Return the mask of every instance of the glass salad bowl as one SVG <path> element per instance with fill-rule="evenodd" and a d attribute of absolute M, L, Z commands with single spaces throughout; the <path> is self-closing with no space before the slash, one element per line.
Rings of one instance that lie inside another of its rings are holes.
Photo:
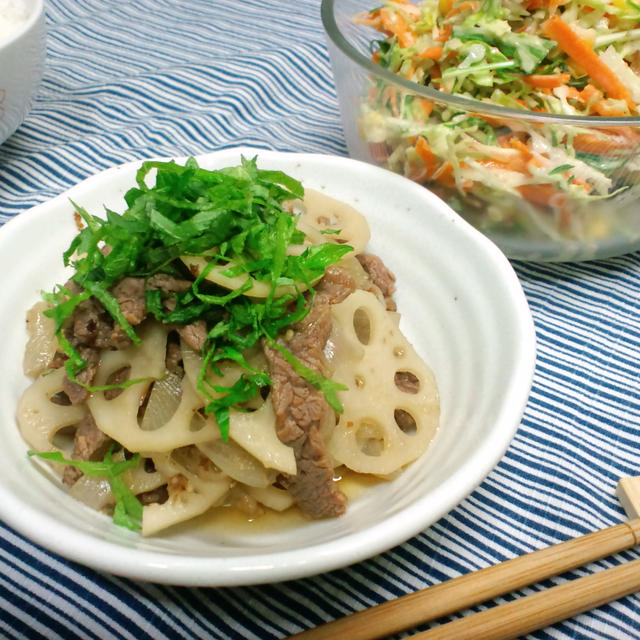
<path fill-rule="evenodd" d="M 571 0 L 564 4 L 564 12 L 550 17 L 541 3 L 531 0 L 525 9 L 492 0 L 431 0 L 414 4 L 406 0 L 322 0 L 322 12 L 348 149 L 352 157 L 385 167 L 413 179 L 441 197 L 468 222 L 492 239 L 512 259 L 539 261 L 575 261 L 610 257 L 640 249 L 640 117 L 634 116 L 640 97 L 640 54 L 628 52 L 637 48 L 635 16 L 619 15 L 617 24 L 606 11 L 616 12 L 615 2 L 598 11 L 592 30 L 586 28 Z"/>

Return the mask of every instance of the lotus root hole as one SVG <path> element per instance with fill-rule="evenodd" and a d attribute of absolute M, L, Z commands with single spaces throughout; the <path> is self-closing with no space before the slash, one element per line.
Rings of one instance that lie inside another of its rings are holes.
<path fill-rule="evenodd" d="M 401 392 L 413 394 L 417 394 L 420 389 L 420 380 L 413 372 L 405 370 L 397 370 L 394 376 L 394 381 L 396 386 Z"/>
<path fill-rule="evenodd" d="M 410 413 L 403 409 L 395 409 L 394 416 L 396 423 L 402 432 L 406 435 L 415 435 L 417 432 L 417 424 L 414 418 Z"/>
<path fill-rule="evenodd" d="M 71 402 L 67 394 L 63 391 L 58 391 L 49 397 L 49 401 L 54 404 L 61 406 L 70 406 Z"/>
<path fill-rule="evenodd" d="M 57 448 L 63 450 L 70 450 L 73 446 L 76 429 L 76 425 L 64 427 L 56 431 L 52 439 L 52 444 Z"/>
<path fill-rule="evenodd" d="M 353 316 L 353 325 L 356 336 L 362 345 L 368 345 L 371 338 L 371 322 L 369 316 L 364 308 L 361 307 L 356 309 Z"/>
<path fill-rule="evenodd" d="M 124 388 L 122 387 L 118 387 L 118 385 L 122 385 L 129 380 L 131 367 L 129 366 L 124 366 L 112 372 L 108 377 L 106 381 L 106 385 L 113 385 L 115 388 L 103 390 L 104 399 L 109 401 L 115 399 L 123 392 Z"/>

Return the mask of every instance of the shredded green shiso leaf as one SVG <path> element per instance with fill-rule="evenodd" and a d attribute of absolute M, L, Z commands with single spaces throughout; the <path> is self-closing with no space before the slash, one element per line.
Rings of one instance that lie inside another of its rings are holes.
<path fill-rule="evenodd" d="M 271 381 L 266 373 L 251 368 L 242 354 L 262 339 L 275 346 L 277 333 L 306 316 L 309 306 L 298 285 L 305 285 L 314 299 L 312 284 L 323 275 L 326 267 L 340 260 L 352 247 L 343 244 L 327 243 L 310 246 L 299 255 L 287 255 L 288 245 L 302 244 L 305 235 L 296 228 L 297 217 L 283 209 L 283 202 L 304 197 L 303 185 L 283 172 L 258 169 L 256 159 L 243 158 L 239 166 L 215 170 L 200 168 L 194 158 L 181 165 L 174 162 L 144 161 L 136 176 L 137 186 L 125 193 L 126 210 L 122 214 L 106 209 L 106 218 L 96 217 L 74 203 L 85 224 L 63 255 L 64 264 L 76 270 L 70 279 L 82 289 L 78 294 L 61 285 L 42 296 L 54 306 L 45 313 L 55 321 L 55 333 L 68 360 L 65 365 L 69 377 L 77 382 L 76 374 L 87 364 L 64 335 L 64 324 L 79 303 L 94 295 L 135 345 L 141 341 L 125 318 L 110 288 L 125 276 L 148 277 L 158 273 L 193 278 L 179 258 L 183 256 L 201 256 L 210 260 L 208 269 L 220 263 L 233 265 L 222 273 L 227 276 L 246 276 L 244 284 L 231 292 L 206 280 L 207 270 L 200 273 L 189 290 L 173 294 L 175 305 L 170 312 L 162 303 L 160 290 L 146 291 L 147 312 L 162 323 L 187 324 L 204 319 L 209 333 L 202 351 L 203 363 L 198 382 L 199 391 L 209 400 L 204 412 L 215 415 L 223 438 L 228 439 L 229 409 L 253 397 Z M 340 386 L 303 366 L 290 352 L 277 345 L 298 374 L 324 393 L 333 410 L 343 410 L 335 392 Z M 232 387 L 222 387 L 212 382 L 207 372 L 219 373 L 216 363 L 230 359 L 240 364 L 245 371 Z M 268 283 L 270 294 L 264 299 L 252 299 L 243 294 L 251 288 L 252 280 Z M 296 292 L 276 296 L 276 287 L 290 284 Z M 146 184 L 155 171 L 154 185 Z"/>

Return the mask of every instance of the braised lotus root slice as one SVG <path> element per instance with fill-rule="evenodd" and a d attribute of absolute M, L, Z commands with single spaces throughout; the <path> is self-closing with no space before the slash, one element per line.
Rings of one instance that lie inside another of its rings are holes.
<path fill-rule="evenodd" d="M 213 265 L 205 275 L 204 279 L 229 290 L 235 290 L 245 285 L 248 275 L 242 274 L 233 276 L 225 275 L 226 271 L 235 266 L 232 262 Z M 196 278 L 209 267 L 210 261 L 203 257 L 197 256 L 181 256 L 181 260 Z M 249 289 L 243 294 L 252 298 L 266 298 L 270 293 L 271 288 L 268 282 L 250 278 L 251 285 Z M 289 285 L 282 285 L 275 287 L 274 297 L 280 297 L 287 294 L 295 295 L 297 290 L 304 291 L 308 288 L 305 283 L 298 283 L 297 286 Z"/>
<path fill-rule="evenodd" d="M 219 471 L 194 447 L 188 447 L 171 453 L 161 454 L 150 454 L 157 472 L 166 478 L 168 498 L 163 504 L 155 503 L 143 506 L 142 527 L 142 535 L 147 537 L 171 526 L 198 516 L 221 502 L 231 486 L 231 479 Z"/>
<path fill-rule="evenodd" d="M 58 368 L 39 376 L 25 391 L 18 404 L 17 417 L 18 423 L 22 436 L 31 448 L 39 452 L 47 452 L 59 450 L 53 443 L 55 435 L 62 429 L 77 424 L 84 416 L 86 412 L 85 408 L 77 405 L 63 405 L 52 402 L 52 398 L 63 391 L 63 383 L 66 373 L 64 368 Z"/>
<path fill-rule="evenodd" d="M 280 441 L 276 432 L 276 420 L 270 396 L 253 411 L 245 413 L 231 408 L 229 422 L 229 437 L 263 465 L 267 469 L 272 469 L 295 476 L 297 469 L 294 450 Z M 215 377 L 211 372 L 209 380 L 211 385 L 230 386 L 236 382 L 243 371 L 237 363 L 229 361 L 217 363 L 223 376 Z M 202 357 L 182 342 L 182 350 L 185 378 L 189 378 L 194 386 L 202 365 Z M 211 396 L 217 396 L 217 392 L 211 390 Z M 211 415 L 207 420 L 214 421 Z"/>
<path fill-rule="evenodd" d="M 304 205 L 301 209 L 298 228 L 309 236 L 314 242 L 334 242 L 345 243 L 353 247 L 355 254 L 362 253 L 369 242 L 370 234 L 368 223 L 362 214 L 349 205 L 317 191 L 306 188 L 304 198 Z M 339 233 L 328 235 L 320 233 L 328 230 L 334 231 L 338 229 Z"/>
<path fill-rule="evenodd" d="M 384 475 L 392 474 L 417 458 L 426 450 L 434 435 L 439 420 L 439 402 L 434 376 L 399 330 L 396 316 L 387 312 L 375 296 L 369 292 L 358 290 L 332 308 L 336 328 L 332 337 L 335 351 L 333 379 L 347 386 L 349 390 L 339 392 L 344 409 L 329 441 L 329 450 L 336 461 L 357 472 Z"/>
<path fill-rule="evenodd" d="M 162 380 L 167 374 L 165 367 L 165 358 L 168 330 L 160 324 L 150 323 L 140 331 L 141 344 L 124 350 L 104 352 L 101 357 L 100 367 L 95 382 L 96 387 L 105 385 L 111 375 L 125 367 L 130 367 L 129 379 L 142 379 L 143 381 L 124 388 L 116 398 L 109 399 L 100 391 L 93 393 L 86 402 L 99 429 L 132 452 L 151 451 L 168 451 L 174 448 L 209 440 L 218 436 L 219 432 L 215 422 L 199 418 L 198 411 L 204 404 L 187 377 L 183 377 L 181 394 L 175 410 L 163 424 L 156 425 L 153 429 L 143 429 L 138 416 L 139 410 L 145 401 L 152 380 Z M 199 427 L 194 429 L 194 422 Z"/>

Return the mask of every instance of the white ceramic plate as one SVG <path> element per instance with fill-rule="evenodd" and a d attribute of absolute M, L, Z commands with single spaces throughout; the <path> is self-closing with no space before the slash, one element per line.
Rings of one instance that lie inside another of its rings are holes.
<path fill-rule="evenodd" d="M 228 149 L 197 158 L 205 169 L 237 165 L 241 156 L 258 156 L 259 167 L 283 170 L 313 188 L 350 203 L 367 216 L 372 232 L 370 250 L 382 257 L 398 278 L 397 299 L 403 330 L 436 374 L 441 398 L 441 424 L 430 450 L 393 482 L 379 484 L 355 497 L 343 518 L 301 524 L 294 530 L 283 528 L 242 533 L 205 528 L 183 528 L 148 540 L 112 524 L 111 519 L 76 502 L 51 482 L 28 457 L 14 418 L 17 400 L 30 381 L 21 372 L 25 340 L 24 314 L 41 293 L 66 279 L 60 256 L 76 233 L 71 200 L 96 214 L 106 206 L 121 212 L 124 208 L 123 194 L 132 186 L 139 161 L 111 169 L 85 180 L 65 194 L 25 212 L 0 228 L 0 273 L 5 274 L 0 302 L 0 480 L 0 517 L 19 532 L 49 550 L 97 569 L 133 578 L 173 584 L 218 586 L 265 583 L 302 577 L 349 565 L 395 546 L 428 527 L 463 500 L 499 461 L 518 427 L 530 389 L 535 361 L 535 336 L 531 316 L 518 279 L 503 254 L 431 193 L 406 179 L 367 164 L 339 157 L 282 153 L 251 149 Z"/>

